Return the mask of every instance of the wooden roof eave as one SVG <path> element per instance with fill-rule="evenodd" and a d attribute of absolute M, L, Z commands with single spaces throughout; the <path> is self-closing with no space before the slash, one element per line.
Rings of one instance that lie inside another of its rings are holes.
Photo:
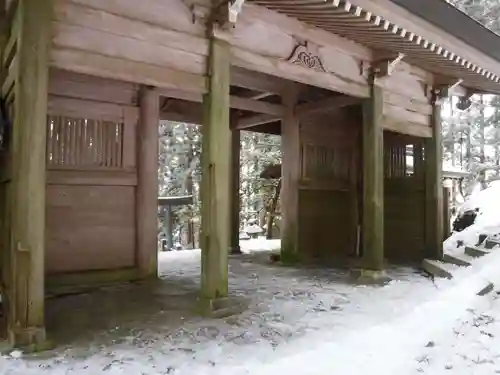
<path fill-rule="evenodd" d="M 472 62 L 445 48 L 377 15 L 347 1 L 336 0 L 248 0 L 248 2 L 263 6 L 306 23 L 349 39 L 373 49 L 390 51 L 404 54 L 407 61 L 437 75 L 462 80 L 461 86 L 476 92 L 489 93 L 500 93 L 500 76 Z"/>

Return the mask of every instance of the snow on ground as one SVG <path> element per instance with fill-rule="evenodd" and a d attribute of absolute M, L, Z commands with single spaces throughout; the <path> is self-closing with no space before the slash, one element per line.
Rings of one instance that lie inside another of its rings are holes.
<path fill-rule="evenodd" d="M 56 351 L 26 357 L 18 352 L 0 358 L 0 375 L 120 374 L 231 375 L 273 375 L 277 372 L 305 375 L 335 373 L 349 375 L 366 373 L 407 374 L 422 368 L 421 355 L 426 355 L 426 343 L 448 334 L 474 301 L 470 296 L 500 265 L 500 252 L 476 263 L 473 268 L 458 270 L 456 279 L 431 281 L 410 268 L 393 267 L 387 271 L 394 280 L 386 287 L 358 286 L 350 283 L 346 271 L 320 268 L 292 268 L 269 264 L 267 250 L 279 248 L 279 242 L 257 239 L 240 242 L 245 255 L 230 257 L 230 290 L 232 295 L 247 297 L 248 309 L 241 315 L 217 320 L 200 318 L 194 313 L 199 285 L 200 251 L 161 252 L 159 269 L 162 281 L 151 284 L 132 284 L 108 288 L 92 293 L 49 300 L 47 316 L 49 331 L 58 344 Z"/>
<path fill-rule="evenodd" d="M 468 198 L 460 208 L 459 212 L 463 212 L 469 210 L 480 209 L 473 225 L 460 232 L 454 234 L 444 242 L 444 251 L 450 253 L 463 252 L 463 246 L 476 246 L 480 234 L 492 235 L 500 233 L 500 181 L 494 181 L 488 188 L 481 191 L 475 190 L 472 195 Z M 457 241 L 460 241 L 464 244 L 461 246 L 457 246 Z"/>
<path fill-rule="evenodd" d="M 430 342 L 418 358 L 419 365 L 414 373 L 417 374 L 422 373 L 436 375 L 444 374 L 465 375 L 487 375 L 500 373 L 500 299 L 498 293 L 493 293 L 485 297 L 477 297 L 460 320 L 445 334 Z"/>
<path fill-rule="evenodd" d="M 281 241 L 278 239 L 267 240 L 265 237 L 260 237 L 256 239 L 251 239 L 244 241 L 240 241 L 240 247 L 242 251 L 248 253 L 252 252 L 267 251 L 279 250 L 280 248 Z"/>

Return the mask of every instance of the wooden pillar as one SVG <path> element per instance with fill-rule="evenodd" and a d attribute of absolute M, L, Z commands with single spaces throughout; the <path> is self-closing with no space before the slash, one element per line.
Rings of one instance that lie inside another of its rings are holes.
<path fill-rule="evenodd" d="M 231 223 L 230 234 L 231 238 L 230 247 L 231 254 L 240 254 L 241 251 L 239 243 L 240 221 L 240 207 L 241 203 L 240 196 L 240 130 L 234 129 L 231 132 L 231 210 Z"/>
<path fill-rule="evenodd" d="M 281 228 L 281 258 L 283 262 L 294 262 L 298 260 L 299 256 L 299 230 L 298 226 L 299 216 L 299 191 L 298 187 L 300 176 L 300 123 L 298 118 L 295 114 L 295 109 L 298 99 L 299 92 L 297 84 L 291 83 L 283 95 L 282 101 L 286 108 L 286 112 L 281 124 L 282 150 L 282 175 L 281 198 L 281 211 L 282 215 Z"/>
<path fill-rule="evenodd" d="M 155 278 L 158 274 L 158 183 L 159 119 L 159 94 L 154 88 L 142 86 L 139 93 L 140 114 L 137 129 L 137 181 L 136 204 L 137 251 L 137 267 L 141 278 Z"/>
<path fill-rule="evenodd" d="M 19 28 L 17 47 L 17 74 L 14 87 L 15 97 L 11 144 L 11 183 L 9 188 L 10 232 L 10 272 L 7 293 L 9 341 L 16 346 L 26 346 L 39 345 L 45 341 L 44 315 L 44 283 L 46 184 L 46 156 L 48 61 L 51 39 L 52 2 L 48 0 L 24 0 L 19 2 L 17 20 Z"/>
<path fill-rule="evenodd" d="M 384 158 L 382 114 L 383 108 L 383 89 L 375 84 L 371 85 L 371 97 L 364 100 L 363 107 L 362 147 L 363 161 L 363 208 L 362 231 L 362 244 L 363 268 L 376 271 L 383 270 L 384 266 L 384 172 L 383 168 Z"/>
<path fill-rule="evenodd" d="M 204 306 L 212 307 L 211 302 L 228 294 L 228 256 L 230 244 L 230 232 L 231 168 L 231 132 L 229 124 L 230 62 L 230 47 L 227 42 L 211 36 L 208 60 L 208 91 L 203 97 L 204 113 L 204 123 L 202 127 L 202 153 L 201 157 L 202 171 L 201 194 L 201 245 L 202 253 L 201 276 L 201 300 Z"/>
<path fill-rule="evenodd" d="M 443 243 L 444 238 L 443 229 L 443 200 L 442 177 L 441 114 L 441 106 L 438 100 L 433 99 L 434 103 L 431 117 L 432 133 L 432 137 L 425 140 L 425 146 L 425 230 L 426 256 L 435 259 L 441 259 L 443 255 Z"/>

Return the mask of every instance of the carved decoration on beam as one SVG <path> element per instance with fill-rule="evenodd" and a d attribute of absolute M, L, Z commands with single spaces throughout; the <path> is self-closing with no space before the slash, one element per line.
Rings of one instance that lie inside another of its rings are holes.
<path fill-rule="evenodd" d="M 327 72 L 323 65 L 322 61 L 318 55 L 312 53 L 308 48 L 308 43 L 306 42 L 297 45 L 294 49 L 291 55 L 287 60 L 288 62 L 321 72 Z"/>

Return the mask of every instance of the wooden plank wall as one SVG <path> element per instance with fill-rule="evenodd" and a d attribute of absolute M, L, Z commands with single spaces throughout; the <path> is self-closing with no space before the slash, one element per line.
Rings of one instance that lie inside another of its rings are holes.
<path fill-rule="evenodd" d="M 180 0 L 150 0 L 138 2 L 134 0 L 104 1 L 97 0 L 54 0 L 55 8 L 53 46 L 51 57 L 51 64 L 56 67 L 72 71 L 160 87 L 167 87 L 200 92 L 204 92 L 206 88 L 205 76 L 208 47 L 204 27 L 200 24 L 194 24 L 192 14 L 188 6 Z"/>
<path fill-rule="evenodd" d="M 137 183 L 135 148 L 136 123 L 138 118 L 137 97 L 138 88 L 134 84 L 104 79 L 52 69 L 50 73 L 49 92 L 49 106 L 47 124 L 47 224 L 46 270 L 49 274 L 65 272 L 134 267 L 136 258 L 135 199 L 135 187 Z"/>
<path fill-rule="evenodd" d="M 424 173 L 422 155 L 423 138 L 403 136 L 390 132 L 384 132 L 384 173 L 385 177 L 384 196 L 385 255 L 387 259 L 404 262 L 421 260 L 425 255 L 425 196 Z M 413 163 L 413 173 L 407 168 L 406 151 L 407 144 L 413 149 L 414 154 Z"/>
<path fill-rule="evenodd" d="M 339 256 L 355 255 L 356 249 L 356 243 L 359 208 L 359 204 L 360 124 L 352 114 L 352 110 L 344 109 L 301 121 L 301 175 L 299 195 L 299 241 L 300 251 L 308 257 L 327 261 Z"/>
<path fill-rule="evenodd" d="M 424 71 L 406 64 L 399 64 L 392 76 L 380 80 L 381 85 L 384 89 L 384 106 L 383 110 L 384 120 L 384 129 L 391 131 L 418 137 L 431 137 L 431 120 L 432 108 L 427 90 L 427 84 L 432 81 L 432 76 Z"/>

